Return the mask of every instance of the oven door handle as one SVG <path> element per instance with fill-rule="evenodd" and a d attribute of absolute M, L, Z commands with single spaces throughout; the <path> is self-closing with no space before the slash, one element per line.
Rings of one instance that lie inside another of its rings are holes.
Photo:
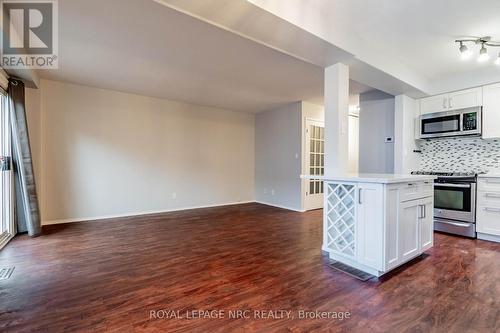
<path fill-rule="evenodd" d="M 443 223 L 459 227 L 468 227 L 472 224 L 471 223 L 467 223 L 453 222 L 445 220 L 437 219 L 436 219 L 433 221 Z"/>
<path fill-rule="evenodd" d="M 440 186 L 444 187 L 459 188 L 471 188 L 471 186 L 469 183 L 468 185 L 460 184 L 442 183 L 437 183 L 434 185 L 438 187 Z"/>

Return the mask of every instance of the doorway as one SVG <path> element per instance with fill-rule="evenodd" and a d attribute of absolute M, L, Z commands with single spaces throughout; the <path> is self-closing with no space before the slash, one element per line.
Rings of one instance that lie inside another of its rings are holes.
<path fill-rule="evenodd" d="M 13 221 L 12 182 L 11 153 L 11 148 L 10 127 L 6 96 L 0 92 L 0 249 L 8 243 L 15 233 Z"/>
<path fill-rule="evenodd" d="M 325 142 L 324 123 L 316 120 L 306 119 L 305 141 L 305 169 L 310 175 L 317 176 L 324 176 L 324 146 Z M 323 198 L 324 188 L 323 181 L 319 179 L 308 179 L 305 183 L 305 191 L 304 210 L 313 210 L 323 208 Z"/>

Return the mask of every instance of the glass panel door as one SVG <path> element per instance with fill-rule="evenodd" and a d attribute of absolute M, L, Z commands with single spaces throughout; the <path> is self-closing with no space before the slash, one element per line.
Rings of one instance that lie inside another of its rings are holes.
<path fill-rule="evenodd" d="M 324 123 L 307 119 L 305 129 L 306 133 L 305 137 L 306 157 L 305 155 L 306 172 L 313 176 L 324 176 L 324 160 L 325 154 L 324 149 L 325 142 Z M 305 209 L 308 210 L 319 209 L 323 207 L 323 199 L 324 185 L 322 179 L 311 179 L 306 182 L 305 196 Z"/>
<path fill-rule="evenodd" d="M 7 106 L 7 98 L 2 94 L 0 94 L 0 248 L 2 248 L 12 237 L 14 233 L 12 201 L 12 184 L 11 155 L 11 144 L 10 135 L 9 116 Z"/>

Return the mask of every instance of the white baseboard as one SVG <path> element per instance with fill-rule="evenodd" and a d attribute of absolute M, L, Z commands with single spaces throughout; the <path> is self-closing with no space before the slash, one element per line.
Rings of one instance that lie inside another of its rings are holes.
<path fill-rule="evenodd" d="M 121 214 L 100 216 L 88 217 L 55 220 L 45 221 L 42 222 L 42 225 L 51 225 L 68 223 L 81 222 L 97 222 L 102 220 L 120 218 L 149 215 L 165 213 L 196 209 L 209 208 L 217 207 L 238 205 L 242 204 L 255 203 L 255 201 L 243 201 L 241 202 L 233 202 L 220 204 L 210 205 L 194 206 L 188 207 L 176 208 L 165 210 L 147 211 Z"/>
<path fill-rule="evenodd" d="M 272 203 L 261 201 L 254 201 L 257 203 L 265 205 L 279 208 L 283 209 L 290 210 L 303 213 L 306 210 L 302 210 L 294 208 L 287 206 L 280 205 Z"/>
<path fill-rule="evenodd" d="M 477 233 L 477 237 L 478 239 L 488 241 L 500 243 L 500 236 L 485 234 L 481 233 Z"/>

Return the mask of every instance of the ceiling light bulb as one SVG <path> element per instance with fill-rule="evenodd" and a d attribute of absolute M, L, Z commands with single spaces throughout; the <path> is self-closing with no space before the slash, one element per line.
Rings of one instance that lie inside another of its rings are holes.
<path fill-rule="evenodd" d="M 460 47 L 459 49 L 461 54 L 461 58 L 462 60 L 466 60 L 470 58 L 472 54 L 472 53 L 468 48 L 468 47 L 461 42 L 460 43 Z"/>
<path fill-rule="evenodd" d="M 489 60 L 490 57 L 484 44 L 483 44 L 480 50 L 480 54 L 478 58 L 479 63 L 480 62 L 484 62 L 488 60 Z"/>

